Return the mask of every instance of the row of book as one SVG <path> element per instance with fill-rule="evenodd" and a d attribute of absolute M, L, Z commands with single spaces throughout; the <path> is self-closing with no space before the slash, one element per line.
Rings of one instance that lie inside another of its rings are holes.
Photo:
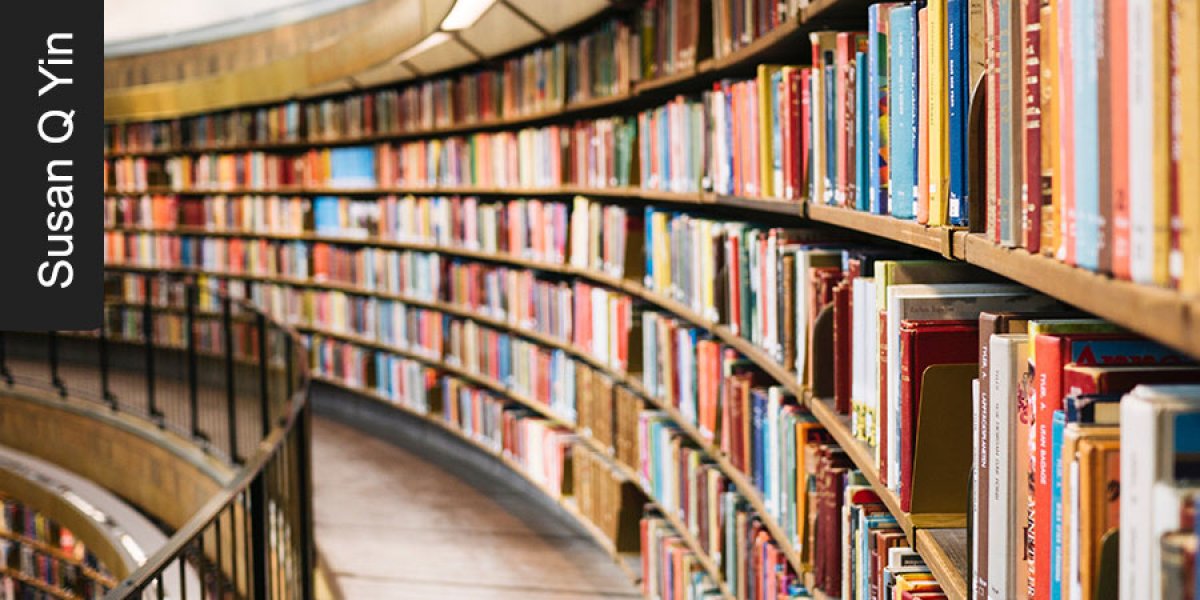
<path fill-rule="evenodd" d="M 624 19 L 609 18 L 572 39 L 539 46 L 501 61 L 496 67 L 353 94 L 301 102 L 291 101 L 282 105 L 234 110 L 173 120 L 136 123 L 114 123 L 105 125 L 105 152 L 116 153 L 175 151 L 255 144 L 335 141 L 382 135 L 418 132 L 546 113 L 576 103 L 623 94 L 640 78 L 639 32 Z"/>
<path fill-rule="evenodd" d="M 1181 516 L 1192 510 L 1190 451 L 1185 443 L 1200 412 L 1200 367 L 1188 358 L 1100 321 L 1059 313 L 1013 311 L 981 314 L 973 341 L 987 361 L 980 364 L 976 411 L 976 533 L 974 583 L 992 597 L 1096 597 L 1114 566 L 1101 557 L 1119 550 L 1121 595 L 1132 597 L 1163 597 L 1163 586 L 1168 580 L 1161 537 L 1184 527 Z M 1120 543 L 1112 532 L 1121 529 Z"/>
<path fill-rule="evenodd" d="M 8 571 L 22 577 L 13 577 L 5 573 L 4 592 L 8 597 L 21 598 L 45 595 L 43 590 L 25 581 L 30 580 L 43 584 L 48 588 L 80 598 L 101 598 L 112 586 L 114 581 L 105 567 L 91 551 L 67 529 L 41 512 L 12 496 L 1 495 L 0 502 L 0 564 Z"/>
<path fill-rule="evenodd" d="M 785 23 L 799 18 L 800 0 L 786 2 L 715 0 L 644 0 L 627 15 L 615 15 L 566 40 L 536 46 L 502 60 L 497 66 L 352 94 L 161 121 L 106 124 L 104 151 L 111 153 L 174 151 L 254 144 L 336 141 L 372 136 L 428 131 L 446 127 L 540 114 L 596 99 L 626 94 L 639 81 L 688 72 L 705 59 L 726 57 Z"/>
<path fill-rule="evenodd" d="M 458 310 L 569 343 L 596 360 L 625 372 L 641 363 L 633 299 L 626 294 L 579 280 L 571 282 L 540 279 L 534 271 L 465 260 L 446 260 L 436 253 L 300 242 L 284 242 L 108 232 L 106 258 L 109 264 L 136 264 L 149 267 L 190 267 L 216 274 L 249 274 L 294 280 L 294 285 L 259 284 L 253 296 L 255 303 L 289 323 L 325 327 L 335 331 L 369 337 L 386 344 L 405 339 L 403 314 L 418 307 L 405 307 L 405 301 L 435 306 L 448 305 Z M 353 288 L 328 290 L 306 287 L 311 283 Z M 414 326 L 414 334 L 424 328 Z"/>
<path fill-rule="evenodd" d="M 599 203 L 579 196 L 570 204 L 532 199 L 485 203 L 474 197 L 406 197 L 387 196 L 375 199 L 322 196 L 312 198 L 244 195 L 191 197 L 168 194 L 106 197 L 104 207 L 105 227 L 172 230 L 178 227 L 224 233 L 295 235 L 317 234 L 330 237 L 429 244 L 507 254 L 561 265 L 569 251 L 571 264 L 618 276 L 641 269 L 631 267 L 626 263 L 640 257 L 627 249 L 636 247 L 642 235 L 641 214 L 619 205 Z"/>

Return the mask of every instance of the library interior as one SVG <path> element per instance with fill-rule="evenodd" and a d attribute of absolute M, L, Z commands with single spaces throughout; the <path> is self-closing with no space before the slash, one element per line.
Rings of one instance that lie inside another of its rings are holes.
<path fill-rule="evenodd" d="M 104 0 L 103 323 L 96 331 L 0 332 L 0 599 L 648 599 L 653 600 L 1200 600 L 1200 0 Z"/>

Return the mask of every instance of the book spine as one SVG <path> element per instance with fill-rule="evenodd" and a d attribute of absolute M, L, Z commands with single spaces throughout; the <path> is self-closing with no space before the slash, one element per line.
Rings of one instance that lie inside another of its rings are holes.
<path fill-rule="evenodd" d="M 1152 145 L 1154 194 L 1151 198 L 1153 220 L 1152 233 L 1153 260 L 1152 283 L 1165 286 L 1170 283 L 1169 258 L 1170 254 L 1170 230 L 1171 204 L 1170 197 L 1173 192 L 1173 183 L 1171 175 L 1172 135 L 1172 62 L 1170 58 L 1172 37 L 1162 32 L 1169 32 L 1171 20 L 1171 0 L 1151 0 L 1153 25 L 1152 29 L 1154 74 L 1153 91 L 1154 137 Z"/>
<path fill-rule="evenodd" d="M 868 178 L 871 162 L 871 156 L 867 139 L 869 126 L 868 107 L 869 88 L 867 84 L 868 74 L 867 56 L 865 51 L 858 51 L 856 55 L 855 66 L 856 70 L 855 81 L 855 114 L 854 131 L 855 145 L 854 167 L 855 173 L 854 202 L 853 206 L 860 211 L 868 211 L 870 207 L 870 188 Z"/>
<path fill-rule="evenodd" d="M 1061 600 L 1064 575 L 1063 529 L 1064 525 L 1063 496 L 1063 459 L 1062 446 L 1066 424 L 1065 413 L 1057 410 L 1053 416 L 1051 447 L 1051 468 L 1050 479 L 1052 487 L 1051 493 L 1052 513 L 1049 531 L 1050 539 L 1050 560 L 1051 564 L 1049 596 L 1050 600 Z"/>
<path fill-rule="evenodd" d="M 991 361 L 990 357 L 991 337 L 998 329 L 1000 316 L 985 312 L 979 319 L 979 364 L 976 442 L 976 477 L 975 500 L 976 523 L 973 540 L 974 574 L 973 584 L 975 598 L 986 599 L 988 592 L 990 543 L 988 522 L 991 514 L 991 490 L 993 479 L 991 472 L 995 467 L 991 460 L 993 452 L 992 420 L 1000 417 L 992 414 L 991 379 Z"/>
<path fill-rule="evenodd" d="M 1057 259 L 1068 264 L 1075 264 L 1075 224 L 1074 209 L 1075 195 L 1074 116 L 1075 112 L 1072 43 L 1071 8 L 1075 0 L 1056 0 L 1058 11 L 1056 15 L 1058 59 L 1057 81 L 1058 91 L 1056 104 L 1059 136 L 1059 152 L 1057 180 L 1061 180 L 1061 191 L 1057 221 L 1060 229 Z"/>
<path fill-rule="evenodd" d="M 1178 222 L 1181 228 L 1179 239 L 1181 276 L 1179 286 L 1181 292 L 1185 294 L 1200 294 L 1200 171 L 1196 168 L 1200 163 L 1200 8 L 1195 1 L 1177 1 L 1179 28 L 1176 38 L 1179 45 L 1180 62 L 1178 70 L 1182 78 L 1179 103 L 1183 110 L 1178 117 L 1181 130 L 1179 137 L 1180 145 L 1178 191 Z"/>
<path fill-rule="evenodd" d="M 904 219 L 915 218 L 914 206 L 916 198 L 916 140 L 917 80 L 916 9 L 914 5 L 906 5 L 893 9 L 890 14 L 889 33 L 889 88 L 891 92 L 889 108 L 889 189 L 891 200 L 889 208 L 892 216 Z"/>
<path fill-rule="evenodd" d="M 950 92 L 948 84 L 949 72 L 947 47 L 948 25 L 947 0 L 931 0 L 927 3 L 928 19 L 927 59 L 924 64 L 928 69 L 928 85 L 929 119 L 926 126 L 929 149 L 928 162 L 928 205 L 926 222 L 932 226 L 941 226 L 946 222 L 949 181 L 948 96 Z"/>
<path fill-rule="evenodd" d="M 933 73 L 930 61 L 930 31 L 929 16 L 930 10 L 927 6 L 918 11 L 918 97 L 916 115 L 917 161 L 916 219 L 919 223 L 928 224 L 929 220 L 930 165 L 931 145 L 936 137 L 930 129 L 931 119 L 933 112 L 930 97 L 930 78 Z"/>
<path fill-rule="evenodd" d="M 1074 195 L 1075 265 L 1092 270 L 1099 269 L 1100 239 L 1099 184 L 1096 167 L 1100 164 L 1098 106 L 1099 85 L 1097 55 L 1097 0 L 1071 0 L 1071 28 L 1073 101 L 1074 119 L 1072 123 L 1075 159 L 1073 166 L 1075 171 Z"/>
<path fill-rule="evenodd" d="M 968 226 L 968 200 L 970 192 L 968 185 L 968 119 L 972 83 L 969 77 L 968 41 L 970 36 L 968 28 L 968 6 L 971 0 L 949 0 L 947 4 L 947 68 L 949 101 L 947 114 L 948 140 L 948 169 L 947 222 L 954 226 Z"/>
<path fill-rule="evenodd" d="M 1128 165 L 1129 278 L 1140 283 L 1152 283 L 1154 279 L 1154 201 L 1156 186 L 1154 157 L 1157 116 L 1155 112 L 1156 74 L 1159 67 L 1155 54 L 1155 9 L 1158 2 L 1127 2 L 1127 65 L 1143 65 L 1128 71 L 1126 94 L 1128 131 L 1128 153 L 1123 157 Z"/>
<path fill-rule="evenodd" d="M 1041 254 L 1052 257 L 1057 253 L 1059 230 L 1057 221 L 1060 190 L 1060 176 L 1058 147 L 1060 132 L 1057 115 L 1057 33 L 1055 0 L 1041 0 L 1040 17 L 1041 54 L 1039 58 L 1041 66 L 1040 82 L 1041 98 L 1041 154 L 1042 158 L 1041 197 L 1041 230 L 1039 248 Z"/>
<path fill-rule="evenodd" d="M 1033 360 L 1036 396 L 1032 458 L 1029 466 L 1034 493 L 1030 500 L 1032 518 L 1029 527 L 1033 550 L 1032 575 L 1032 590 L 1041 597 L 1048 597 L 1050 590 L 1050 529 L 1052 518 L 1052 483 L 1049 477 L 1051 462 L 1049 443 L 1054 412 L 1062 409 L 1062 370 L 1064 363 L 1064 340 L 1058 336 L 1048 335 L 1036 335 L 1033 340 Z"/>
<path fill-rule="evenodd" d="M 1023 72 L 1024 94 L 1024 163 L 1022 193 L 1024 238 L 1022 244 L 1030 253 L 1038 253 L 1040 249 L 1041 233 L 1041 187 L 1042 172 L 1041 139 L 1042 126 L 1041 117 L 1040 63 L 1041 49 L 1040 0 L 1021 0 L 1024 16 Z"/>
<path fill-rule="evenodd" d="M 881 181 L 880 174 L 881 143 L 886 133 L 880 126 L 881 107 L 880 100 L 884 97 L 881 93 L 881 87 L 885 85 L 881 80 L 880 67 L 887 60 L 880 54 L 882 45 L 886 44 L 886 38 L 881 32 L 882 24 L 880 4 L 871 4 L 867 10 L 868 48 L 866 58 L 867 66 L 865 83 L 867 94 L 867 154 L 869 162 L 867 169 L 866 209 L 875 214 L 880 214 Z"/>

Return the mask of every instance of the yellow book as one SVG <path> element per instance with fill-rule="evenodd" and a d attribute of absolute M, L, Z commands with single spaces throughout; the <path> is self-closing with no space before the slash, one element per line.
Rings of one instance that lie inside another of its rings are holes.
<path fill-rule="evenodd" d="M 1153 137 L 1153 162 L 1154 216 L 1153 237 L 1154 259 L 1153 282 L 1161 285 L 1167 285 L 1170 281 L 1168 258 L 1170 251 L 1170 203 L 1169 199 L 1170 147 L 1170 57 L 1169 28 L 1169 0 L 1149 0 L 1152 4 L 1153 18 L 1155 35 L 1153 39 L 1154 51 L 1154 75 L 1153 112 L 1156 116 Z M 1131 64 L 1131 72 L 1137 70 L 1138 66 Z"/>
<path fill-rule="evenodd" d="M 834 109 L 825 105 L 825 86 L 835 84 L 825 80 L 825 64 L 832 64 L 836 46 L 837 32 L 822 31 L 809 33 L 813 54 L 811 82 L 812 146 L 812 162 L 810 172 L 812 184 L 810 202 L 829 205 L 833 191 L 828 177 L 827 152 L 827 141 L 830 135 L 825 126 L 826 111 Z"/>
<path fill-rule="evenodd" d="M 1179 264 L 1177 268 L 1181 271 L 1179 286 L 1182 292 L 1194 294 L 1200 292 L 1200 3 L 1192 0 L 1173 3 L 1177 8 L 1178 29 L 1173 35 L 1177 40 L 1179 56 L 1178 72 L 1181 78 L 1178 102 L 1182 108 L 1180 116 L 1178 198 L 1180 226 Z"/>
<path fill-rule="evenodd" d="M 772 111 L 776 110 L 771 101 L 772 76 L 782 68 L 778 65 L 759 64 L 757 71 L 758 133 L 759 195 L 763 197 L 771 197 L 775 195 L 772 167 Z"/>
<path fill-rule="evenodd" d="M 1060 231 L 1057 220 L 1062 191 L 1059 176 L 1060 165 L 1058 152 L 1059 134 L 1057 115 L 1057 92 L 1055 67 L 1058 63 L 1056 11 L 1055 5 L 1058 0 L 1042 0 L 1040 11 L 1041 57 L 1040 87 L 1041 93 L 1041 148 L 1043 181 L 1050 180 L 1049 198 L 1042 206 L 1040 251 L 1043 255 L 1054 256 L 1060 242 Z"/>
<path fill-rule="evenodd" d="M 948 142 L 947 47 L 947 0 L 929 0 L 927 7 L 928 32 L 927 43 L 928 47 L 926 64 L 921 67 L 929 69 L 928 88 L 928 110 L 929 122 L 927 138 L 928 148 L 928 191 L 929 205 L 928 226 L 939 226 L 945 224 L 948 204 L 949 147 Z"/>

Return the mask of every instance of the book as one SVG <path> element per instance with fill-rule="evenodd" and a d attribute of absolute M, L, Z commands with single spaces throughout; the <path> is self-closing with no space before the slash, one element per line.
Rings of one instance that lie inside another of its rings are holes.
<path fill-rule="evenodd" d="M 1200 422 L 1196 417 L 1200 399 L 1200 390 L 1194 385 L 1149 385 L 1137 387 L 1124 397 L 1121 407 L 1121 438 L 1123 451 L 1120 456 L 1122 483 L 1120 520 L 1124 525 L 1120 543 L 1120 553 L 1123 567 L 1120 573 L 1121 594 L 1161 597 L 1162 580 L 1155 575 L 1161 571 L 1161 548 L 1157 542 L 1161 535 L 1169 531 L 1178 517 L 1156 509 L 1158 489 L 1163 486 L 1169 489 L 1174 487 L 1176 457 L 1191 453 L 1187 440 L 1195 439 L 1195 428 Z"/>

